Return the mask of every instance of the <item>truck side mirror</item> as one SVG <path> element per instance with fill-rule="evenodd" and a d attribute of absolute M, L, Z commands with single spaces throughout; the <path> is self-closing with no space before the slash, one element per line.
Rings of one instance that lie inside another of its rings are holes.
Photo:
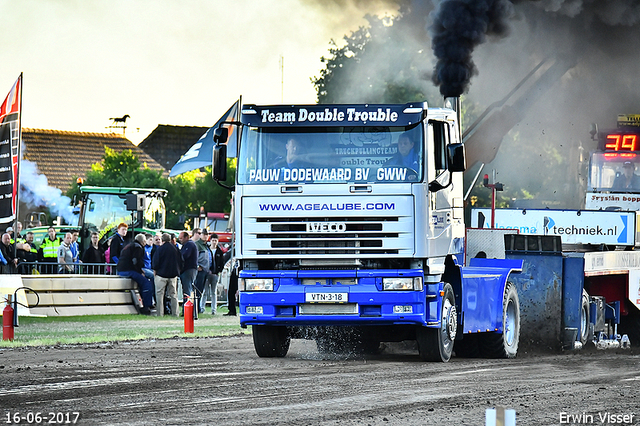
<path fill-rule="evenodd" d="M 228 138 L 228 129 L 223 127 L 219 127 L 214 130 L 213 141 L 218 145 L 224 144 L 227 142 Z"/>
<path fill-rule="evenodd" d="M 212 166 L 213 170 L 213 176 L 214 180 L 224 182 L 227 178 L 227 145 L 215 145 L 213 152 L 213 162 Z M 226 132 L 227 129 L 222 129 Z M 220 129 L 216 129 L 216 131 Z"/>
<path fill-rule="evenodd" d="M 462 143 L 457 143 L 448 145 L 449 165 L 449 172 L 462 172 L 466 170 L 465 148 Z"/>

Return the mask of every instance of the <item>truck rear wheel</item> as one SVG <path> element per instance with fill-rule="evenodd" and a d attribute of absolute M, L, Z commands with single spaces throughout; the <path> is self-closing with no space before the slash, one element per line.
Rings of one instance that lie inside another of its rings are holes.
<path fill-rule="evenodd" d="M 425 361 L 448 362 L 453 352 L 454 343 L 457 329 L 457 312 L 455 305 L 454 293 L 450 284 L 446 283 L 444 287 L 444 292 L 440 314 L 441 324 L 440 328 L 431 328 L 419 326 L 416 331 L 416 338 L 418 345 L 419 353 L 421 360 Z"/>
<path fill-rule="evenodd" d="M 502 317 L 503 333 L 483 333 L 478 335 L 479 338 L 480 350 L 483 356 L 489 358 L 516 358 L 519 341 L 520 325 L 520 312 L 518 295 L 515 286 L 511 283 L 507 283 L 504 293 L 503 300 L 503 313 Z"/>
<path fill-rule="evenodd" d="M 252 332 L 254 344 L 256 352 L 259 357 L 282 357 L 286 356 L 290 345 L 291 337 L 286 327 L 280 326 L 252 325 Z"/>

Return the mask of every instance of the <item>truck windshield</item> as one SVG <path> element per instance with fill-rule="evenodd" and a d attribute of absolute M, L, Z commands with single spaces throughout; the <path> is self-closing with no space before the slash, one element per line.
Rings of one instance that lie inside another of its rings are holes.
<path fill-rule="evenodd" d="M 125 203 L 125 196 L 116 194 L 96 194 L 88 195 L 84 221 L 89 230 L 100 232 L 101 235 L 112 229 L 115 229 L 119 223 L 125 223 L 131 227 L 132 225 L 132 212 L 127 210 Z M 162 198 L 147 197 L 147 204 L 144 214 L 145 223 L 144 227 L 152 229 L 163 229 L 165 222 L 165 206 Z M 136 227 L 140 227 L 140 224 L 135 224 Z"/>
<path fill-rule="evenodd" d="M 589 184 L 590 190 L 601 192 L 609 192 L 640 193 L 640 177 L 638 167 L 640 164 L 640 158 L 634 152 L 624 153 L 594 152 L 591 156 L 589 179 Z"/>
<path fill-rule="evenodd" d="M 228 230 L 229 228 L 228 219 L 220 218 L 209 218 L 208 221 L 207 226 L 210 231 L 215 232 L 224 232 Z"/>
<path fill-rule="evenodd" d="M 423 136 L 422 127 L 419 123 L 408 127 L 347 127 L 267 128 L 245 127 L 243 131 L 238 166 L 238 183 L 243 184 L 305 183 L 378 182 L 416 182 L 422 180 L 423 146 Z"/>

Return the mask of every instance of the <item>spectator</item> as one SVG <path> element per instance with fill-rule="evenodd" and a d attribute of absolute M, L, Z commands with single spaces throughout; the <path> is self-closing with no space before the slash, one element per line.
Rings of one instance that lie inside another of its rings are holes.
<path fill-rule="evenodd" d="M 186 231 L 181 231 L 178 238 L 182 245 L 181 252 L 184 262 L 183 270 L 180 276 L 183 294 L 183 306 L 191 295 L 193 289 L 193 285 L 197 274 L 198 260 L 198 250 L 194 242 L 190 240 L 189 235 Z M 184 314 L 184 308 L 183 310 L 183 316 Z"/>
<path fill-rule="evenodd" d="M 231 260 L 232 263 L 229 281 L 228 298 L 228 313 L 224 314 L 226 316 L 237 316 L 236 303 L 236 294 L 238 291 L 238 262 L 235 258 Z"/>
<path fill-rule="evenodd" d="M 38 259 L 38 251 L 35 244 L 34 239 L 34 235 L 32 231 L 28 231 L 24 240 L 20 243 L 16 244 L 16 253 L 18 258 L 19 264 L 19 271 L 22 274 L 28 274 L 34 268 L 34 264 Z M 30 263 L 30 265 L 20 265 L 22 262 Z"/>
<path fill-rule="evenodd" d="M 72 239 L 72 233 L 66 233 L 62 243 L 58 248 L 57 255 L 58 269 L 58 273 L 63 274 L 68 274 L 74 272 L 73 259 L 73 254 L 71 249 Z"/>
<path fill-rule="evenodd" d="M 210 273 L 210 262 L 207 250 L 206 242 L 201 238 L 202 232 L 200 228 L 197 228 L 193 230 L 192 240 L 196 245 L 198 251 L 197 268 L 197 273 L 195 281 L 196 294 L 198 302 L 197 305 L 199 314 L 204 312 L 202 301 L 204 294 L 204 289 L 207 277 Z"/>
<path fill-rule="evenodd" d="M 57 255 L 58 249 L 62 243 L 62 239 L 56 236 L 56 231 L 54 227 L 48 227 L 48 234 L 40 245 L 39 252 L 39 257 L 42 262 L 50 264 L 43 267 L 43 272 L 46 273 L 52 274 L 57 272 L 57 266 L 52 264 L 57 263 Z"/>
<path fill-rule="evenodd" d="M 165 299 L 165 291 L 167 297 L 170 301 L 170 311 L 172 316 L 178 316 L 177 279 L 183 264 L 182 255 L 175 245 L 171 244 L 171 235 L 164 233 L 161 238 L 162 243 L 154 252 L 152 260 L 152 268 L 155 274 L 156 310 L 158 316 L 164 316 Z"/>
<path fill-rule="evenodd" d="M 89 247 L 84 251 L 82 258 L 82 262 L 86 264 L 93 264 L 95 265 L 88 265 L 89 271 L 90 273 L 103 274 L 105 273 L 105 267 L 102 265 L 99 266 L 95 264 L 104 264 L 106 260 L 104 251 L 100 248 L 99 243 L 99 236 L 98 232 L 92 232 L 90 237 L 91 243 Z"/>
<path fill-rule="evenodd" d="M 80 259 L 79 246 L 78 242 L 79 232 L 77 231 L 72 231 L 71 234 L 72 234 L 72 238 L 70 246 L 73 258 L 73 263 L 79 263 Z"/>
<path fill-rule="evenodd" d="M 8 263 L 3 254 L 2 253 L 1 249 L 0 251 L 0 273 L 5 273 L 5 268 Z"/>
<path fill-rule="evenodd" d="M 151 267 L 151 258 L 152 260 L 151 254 L 153 247 L 153 237 L 149 234 L 143 234 L 145 237 L 145 243 L 144 248 L 145 252 L 143 272 L 145 276 L 149 279 L 153 281 L 154 279 L 154 274 Z"/>
<path fill-rule="evenodd" d="M 205 287 L 203 293 L 203 297 L 201 301 L 201 309 L 203 313 L 205 311 L 207 298 L 210 298 L 211 302 L 211 311 L 212 315 L 215 315 L 217 311 L 217 284 L 219 280 L 219 273 L 223 270 L 225 262 L 224 259 L 224 254 L 218 244 L 219 242 L 219 236 L 213 232 L 207 242 L 207 250 L 210 260 L 210 272 L 205 283 Z M 203 240 L 205 235 L 205 230 L 203 230 Z"/>
<path fill-rule="evenodd" d="M 153 302 L 153 285 L 150 280 L 145 277 L 142 273 L 142 267 L 144 264 L 144 250 L 145 238 L 143 234 L 138 234 L 133 242 L 125 246 L 120 253 L 119 260 L 117 264 L 117 271 L 118 275 L 130 278 L 137 282 L 143 303 L 143 308 L 139 312 L 145 315 L 150 315 Z"/>
<path fill-rule="evenodd" d="M 151 259 L 153 259 L 153 256 L 156 250 L 162 243 L 161 239 L 162 233 L 156 233 L 153 237 L 153 245 L 151 251 Z"/>
<path fill-rule="evenodd" d="M 3 257 L 7 263 L 4 266 L 4 272 L 14 274 L 12 273 L 17 273 L 17 266 L 18 260 L 15 254 L 15 244 L 11 244 L 11 237 L 9 233 L 4 233 L 2 236 L 0 246 L 0 251 Z"/>
<path fill-rule="evenodd" d="M 111 239 L 110 246 L 110 255 L 111 263 L 117 264 L 119 260 L 120 254 L 125 245 L 125 237 L 127 233 L 128 229 L 128 225 L 125 223 L 120 223 L 117 228 L 116 235 L 115 233 Z"/>
<path fill-rule="evenodd" d="M 23 241 L 23 237 L 21 233 L 22 229 L 22 223 L 18 221 L 17 223 L 16 221 L 16 229 L 15 227 L 16 232 L 14 234 L 14 228 L 10 226 L 4 231 L 10 234 L 10 238 L 11 244 L 24 242 Z"/>

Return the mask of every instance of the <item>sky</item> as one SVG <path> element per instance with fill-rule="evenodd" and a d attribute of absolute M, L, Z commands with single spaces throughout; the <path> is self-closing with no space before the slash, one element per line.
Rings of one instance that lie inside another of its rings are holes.
<path fill-rule="evenodd" d="M 366 24 L 364 14 L 393 14 L 396 8 L 392 2 L 384 0 L 226 0 L 0 0 L 0 41 L 0 97 L 4 98 L 22 71 L 24 84 L 22 127 L 29 128 L 104 133 L 110 131 L 110 118 L 128 115 L 126 137 L 137 145 L 160 124 L 196 126 L 212 126 L 241 95 L 244 103 L 268 104 L 287 103 L 316 103 L 316 92 L 310 80 L 322 70 L 321 56 L 327 56 L 332 38 L 340 44 L 344 36 Z"/>

